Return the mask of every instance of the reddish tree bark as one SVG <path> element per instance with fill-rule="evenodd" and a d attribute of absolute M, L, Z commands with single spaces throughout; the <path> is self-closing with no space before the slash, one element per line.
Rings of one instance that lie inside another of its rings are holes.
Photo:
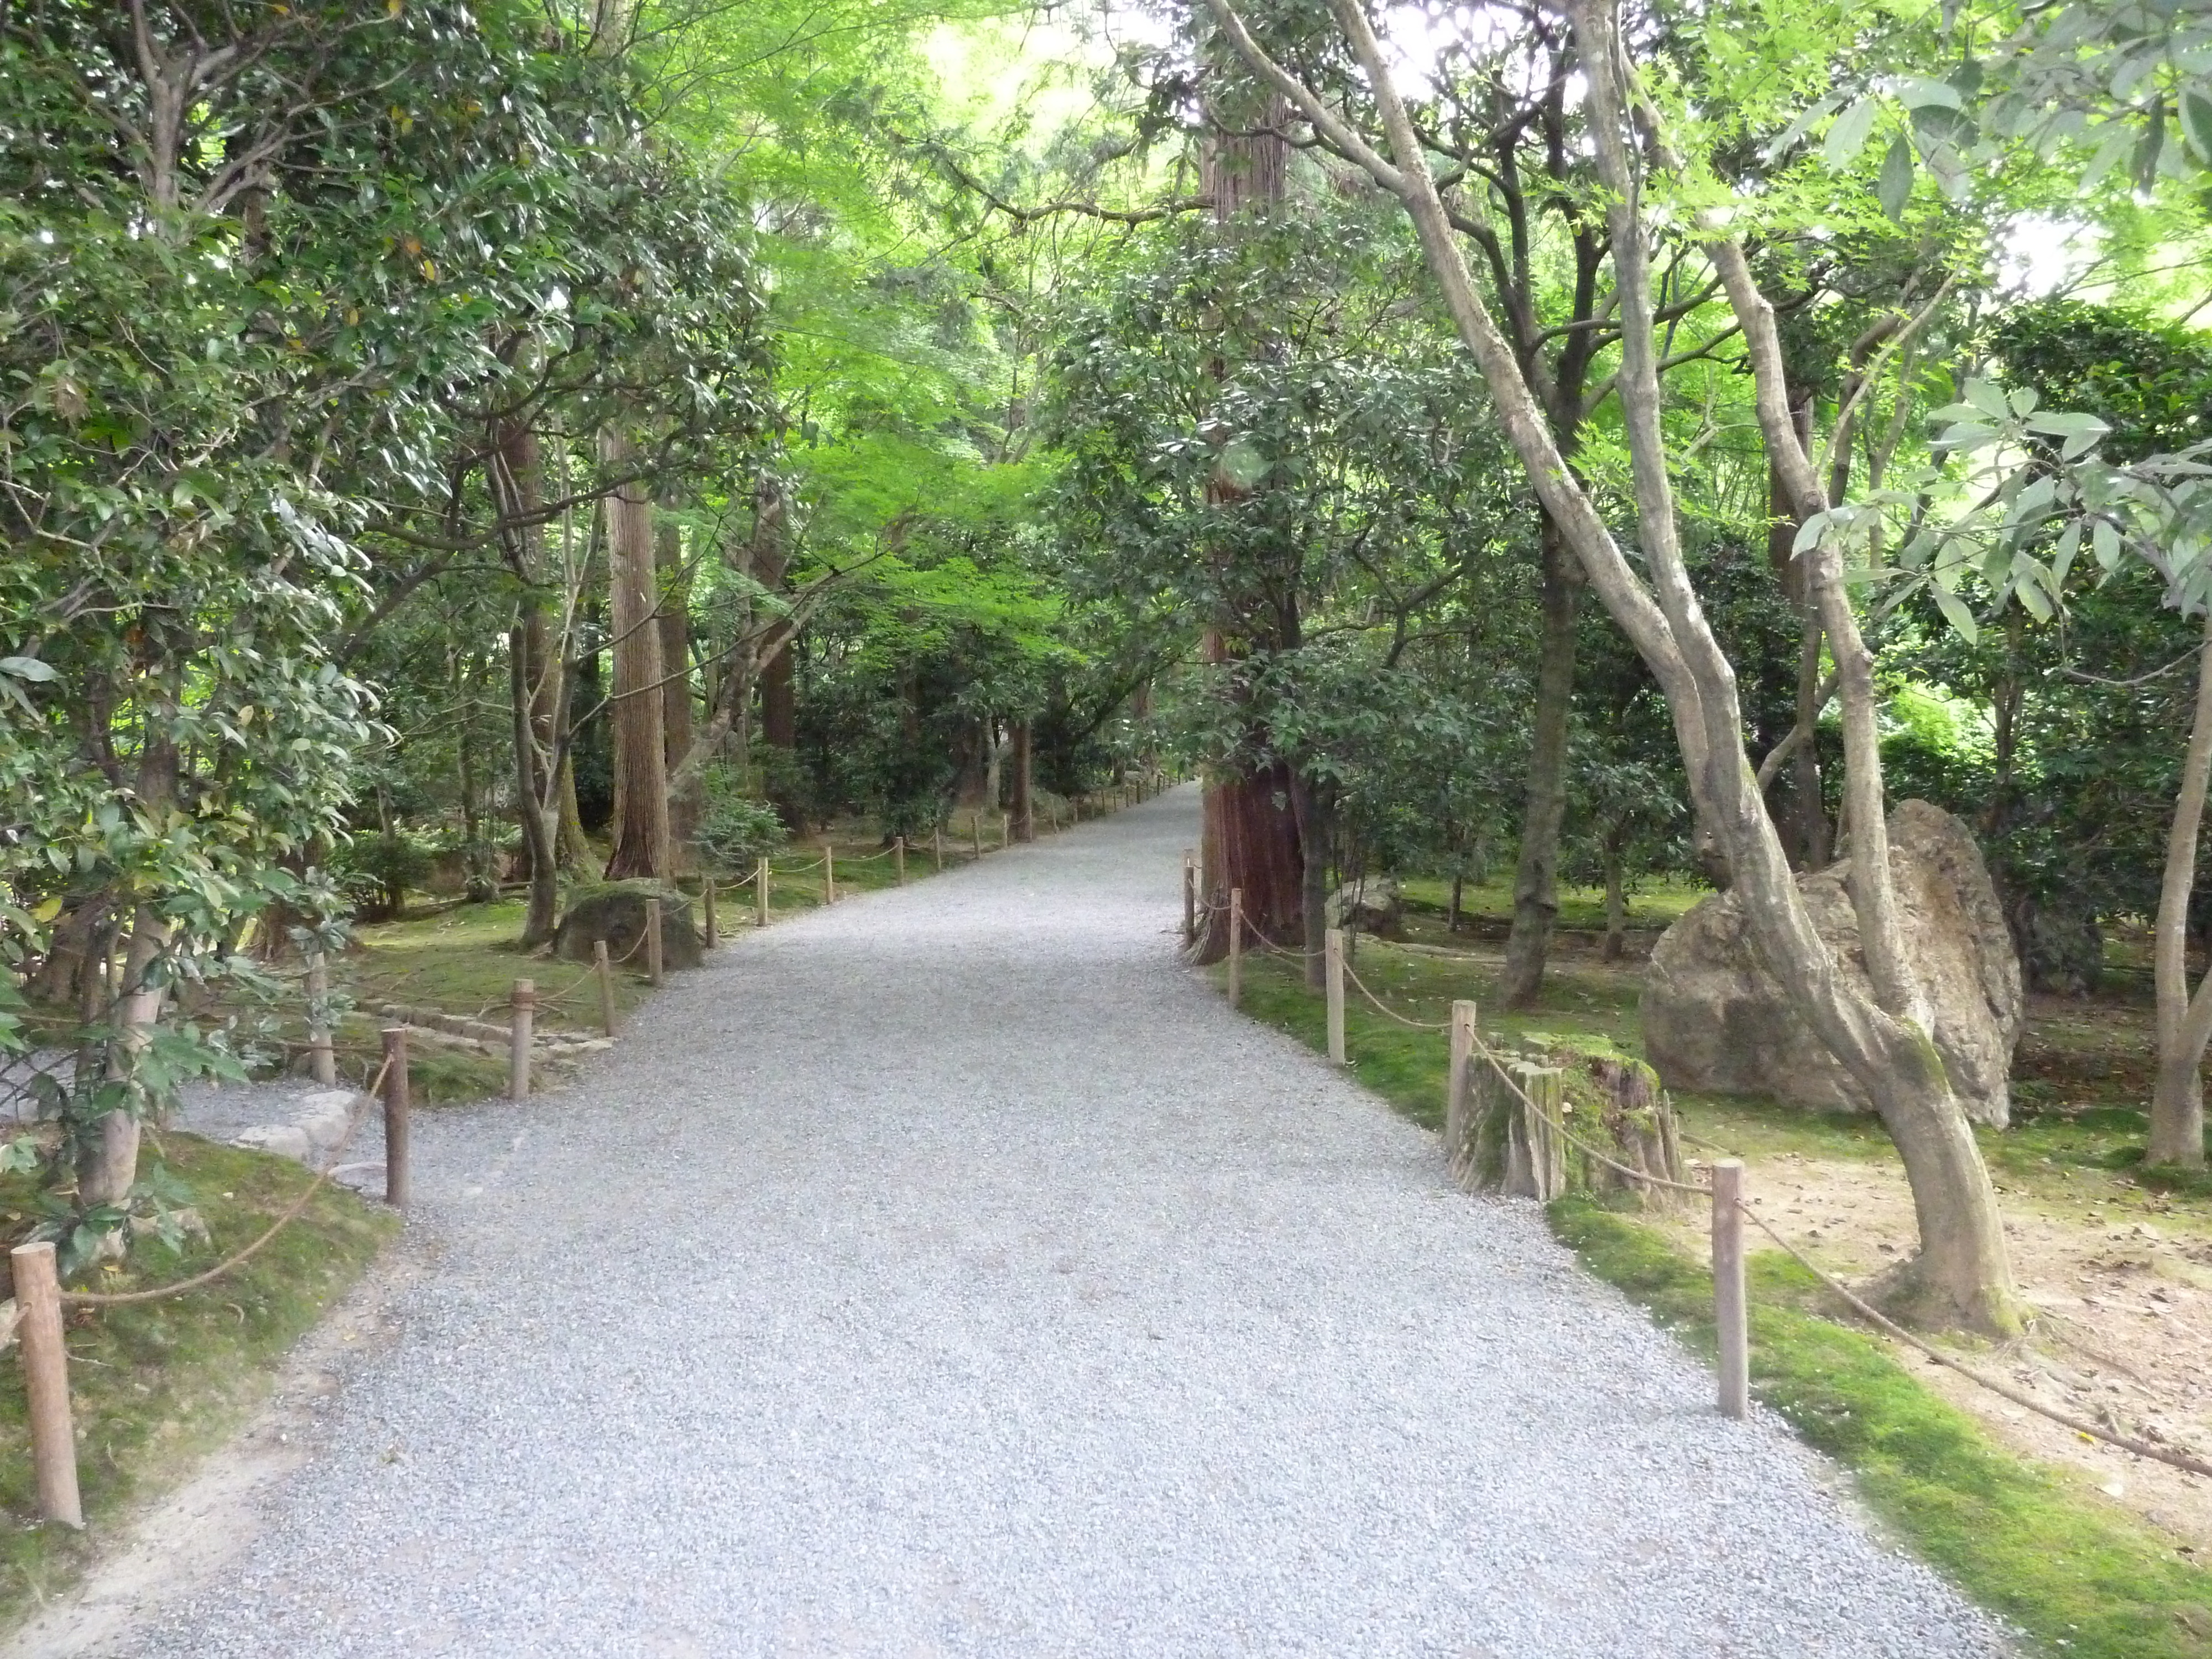
<path fill-rule="evenodd" d="M 1220 960 L 1229 951 L 1229 903 L 1231 890 L 1242 890 L 1243 916 L 1261 938 L 1291 949 L 1305 943 L 1304 902 L 1306 862 L 1292 802 L 1292 779 L 1286 765 L 1278 763 L 1242 776 L 1215 769 L 1202 793 L 1201 884 L 1209 907 L 1193 953 L 1200 964 Z M 1260 120 L 1241 122 L 1220 118 L 1209 134 L 1204 160 L 1206 186 L 1219 223 L 1275 210 L 1286 196 L 1289 154 L 1277 132 L 1288 115 L 1282 100 L 1271 99 Z M 1275 648 L 1295 644 L 1295 625 L 1260 602 L 1208 629 L 1204 659 L 1217 665 L 1232 661 L 1255 647 Z M 1218 500 L 1242 493 L 1225 480 L 1211 486 Z M 1265 732 L 1254 731 L 1255 749 L 1269 748 Z M 1224 592 L 1235 592 L 1234 581 L 1224 581 Z"/>
<path fill-rule="evenodd" d="M 660 639 L 655 612 L 658 598 L 651 504 L 641 485 L 626 484 L 608 498 L 610 567 L 610 623 L 613 635 L 613 757 L 617 782 L 614 845 L 605 872 L 609 879 L 665 876 L 671 868 L 671 833 L 665 779 Z M 604 444 L 610 468 L 623 469 L 631 458 L 628 442 L 610 434 Z"/>

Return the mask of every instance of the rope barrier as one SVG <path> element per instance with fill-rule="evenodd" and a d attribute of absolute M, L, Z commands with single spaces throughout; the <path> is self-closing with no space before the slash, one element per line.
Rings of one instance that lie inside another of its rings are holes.
<path fill-rule="evenodd" d="M 2212 1478 L 2212 1463 L 2186 1452 L 2160 1447 L 2051 1407 L 1957 1358 L 1891 1320 L 1805 1255 L 1748 1203 L 1738 1198 L 1735 1206 L 1796 1262 L 1869 1324 L 1931 1360 L 2015 1405 L 2088 1438 L 2188 1473 Z M 1705 1184 L 1681 1182 L 1628 1165 L 1586 1142 L 1540 1106 L 1512 1077 L 1498 1054 L 1475 1030 L 1470 1032 L 1474 1049 L 1535 1118 L 1569 1145 L 1622 1176 L 1656 1188 L 1712 1200 L 1712 1188 Z M 1365 985 L 1347 961 L 1343 972 L 1380 1013 L 1413 1030 L 1448 1031 L 1450 1024 L 1419 1022 L 1397 1012 Z M 1276 944 L 1248 919 L 1247 925 L 1267 949 L 1284 957 L 1301 959 L 1317 953 L 1290 951 Z M 1717 1144 L 1685 1134 L 1680 1138 L 1714 1151 L 1728 1151 Z M 1199 905 L 1209 916 L 1228 907 L 1201 899 Z"/>
<path fill-rule="evenodd" d="M 263 1234 L 229 1259 L 189 1279 L 168 1285 L 133 1291 L 106 1293 L 64 1291 L 60 1297 L 64 1306 L 112 1306 L 149 1302 L 184 1294 L 228 1273 L 254 1255 L 298 1216 L 337 1168 L 338 1162 L 362 1120 L 367 1107 L 380 1094 L 391 1066 L 388 1058 L 354 1109 L 345 1131 L 310 1184 Z"/>
<path fill-rule="evenodd" d="M 1398 1013 L 1389 1006 L 1364 983 L 1348 961 L 1343 965 L 1346 975 L 1375 1007 L 1387 1017 L 1411 1029 L 1432 1031 L 1447 1031 L 1450 1028 L 1449 1023 L 1431 1023 L 1417 1021 Z"/>

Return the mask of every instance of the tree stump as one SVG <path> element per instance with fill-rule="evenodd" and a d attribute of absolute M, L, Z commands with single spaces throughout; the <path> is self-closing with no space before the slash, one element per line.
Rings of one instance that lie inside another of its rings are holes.
<path fill-rule="evenodd" d="M 1671 1182 L 1684 1179 L 1678 1129 L 1672 1107 L 1652 1068 L 1639 1060 L 1594 1055 L 1585 1062 L 1589 1110 L 1574 1112 L 1567 1121 L 1580 1137 L 1603 1150 L 1617 1164 Z M 1586 1167 L 1586 1183 L 1592 1190 L 1632 1196 L 1646 1208 L 1666 1203 L 1671 1196 L 1667 1191 L 1578 1152 L 1573 1156 Z"/>
<path fill-rule="evenodd" d="M 1672 1194 L 1642 1177 L 1683 1179 L 1678 1131 L 1670 1103 L 1650 1066 L 1632 1059 L 1553 1051 L 1535 1060 L 1486 1056 L 1470 1031 L 1464 1040 L 1455 1030 L 1446 1112 L 1445 1151 L 1450 1178 L 1464 1190 L 1550 1200 L 1572 1190 L 1613 1195 L 1649 1208 L 1667 1203 Z M 1603 1155 L 1596 1158 L 1567 1139 L 1569 1134 Z"/>
<path fill-rule="evenodd" d="M 1465 1190 L 1551 1200 L 1567 1189 L 1564 1142 L 1553 1129 L 1565 1097 L 1561 1071 L 1522 1060 L 1506 1061 L 1503 1073 L 1497 1063 L 1478 1052 L 1468 1060 L 1464 1094 L 1468 1104 L 1453 1126 L 1457 1144 L 1448 1148 L 1454 1177 Z"/>

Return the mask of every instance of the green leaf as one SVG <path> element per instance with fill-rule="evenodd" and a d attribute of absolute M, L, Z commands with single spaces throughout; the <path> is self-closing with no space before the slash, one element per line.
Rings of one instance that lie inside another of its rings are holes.
<path fill-rule="evenodd" d="M 1952 628 L 1970 645 L 1978 640 L 1978 624 L 1971 610 L 1955 593 L 1938 586 L 1932 590 L 1939 609 Z"/>
<path fill-rule="evenodd" d="M 58 672 L 52 665 L 36 659 L 21 656 L 0 657 L 0 673 L 34 683 L 46 683 L 58 678 Z"/>
<path fill-rule="evenodd" d="M 1861 98 L 1843 110 L 1832 125 L 1823 143 L 1823 159 L 1831 170 L 1842 171 L 1851 164 L 1869 138 L 1880 106 L 1873 98 Z"/>
<path fill-rule="evenodd" d="M 2183 129 L 2190 146 L 2202 161 L 2212 164 L 2212 97 L 2193 87 L 2182 90 L 2179 101 L 2179 110 Z"/>
<path fill-rule="evenodd" d="M 2109 520 L 2099 519 L 2093 526 L 2092 535 L 2093 549 L 2100 568 L 2109 574 L 2118 568 L 2123 550 L 2120 537 L 2115 526 Z"/>
<path fill-rule="evenodd" d="M 1909 135 L 1900 133 L 1893 142 L 1884 159 L 1876 186 L 1877 196 L 1887 216 L 1893 222 L 1900 221 L 1912 187 L 1914 174 L 1914 146 Z"/>
<path fill-rule="evenodd" d="M 2163 100 L 2156 101 L 2152 120 L 2136 145 L 2131 162 L 2131 173 L 2136 189 L 2148 193 L 2154 185 L 2165 137 L 2165 106 Z"/>
<path fill-rule="evenodd" d="M 1965 389 L 1966 401 L 1984 415 L 2000 422 L 2008 422 L 2014 418 L 2014 410 L 2005 398 L 2002 390 L 1995 383 L 1987 380 L 1977 378 L 1969 380 Z"/>
<path fill-rule="evenodd" d="M 1917 77 L 1905 79 L 1898 88 L 1899 94 L 1908 108 L 1915 109 L 1938 106 L 1954 111 L 1963 111 L 1963 102 L 1958 88 L 1944 81 Z"/>

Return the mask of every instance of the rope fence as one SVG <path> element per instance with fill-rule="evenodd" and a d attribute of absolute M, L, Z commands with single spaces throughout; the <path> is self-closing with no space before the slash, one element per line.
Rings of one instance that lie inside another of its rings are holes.
<path fill-rule="evenodd" d="M 1753 1206 L 1741 1192 L 1742 1161 L 1728 1157 L 1708 1162 L 1709 1182 L 1684 1181 L 1627 1164 L 1577 1133 L 1565 1122 L 1568 1102 L 1554 1112 L 1528 1091 L 1474 1025 L 1473 1003 L 1455 1003 L 1465 1019 L 1434 1024 L 1398 1012 L 1368 986 L 1346 960 L 1343 930 L 1329 928 L 1323 952 L 1290 949 L 1272 939 L 1243 914 L 1241 890 L 1232 890 L 1227 904 L 1206 899 L 1196 893 L 1196 854 L 1186 852 L 1183 869 L 1186 941 L 1195 943 L 1201 925 L 1226 909 L 1231 915 L 1231 1001 L 1235 1003 L 1243 934 L 1249 932 L 1266 952 L 1303 963 L 1322 954 L 1328 963 L 1328 1053 L 1333 1062 L 1345 1064 L 1343 981 L 1348 981 L 1378 1012 L 1408 1030 L 1449 1033 L 1470 1059 L 1480 1060 L 1517 1102 L 1529 1123 L 1636 1186 L 1694 1197 L 1712 1206 L 1713 1274 L 1720 1364 L 1718 1395 L 1723 1413 L 1741 1418 L 1748 1408 L 1748 1306 L 1741 1226 L 1747 1220 L 1860 1318 L 1887 1336 L 2005 1401 L 2089 1440 L 2197 1475 L 2212 1478 L 2212 1462 L 2183 1449 L 2162 1446 L 2056 1407 L 1963 1360 L 1896 1322 L 1807 1255 Z M 1458 1048 L 1447 1101 L 1448 1136 L 1462 1086 Z M 1679 1138 L 1711 1151 L 1725 1152 L 1719 1145 L 1683 1133 Z"/>

